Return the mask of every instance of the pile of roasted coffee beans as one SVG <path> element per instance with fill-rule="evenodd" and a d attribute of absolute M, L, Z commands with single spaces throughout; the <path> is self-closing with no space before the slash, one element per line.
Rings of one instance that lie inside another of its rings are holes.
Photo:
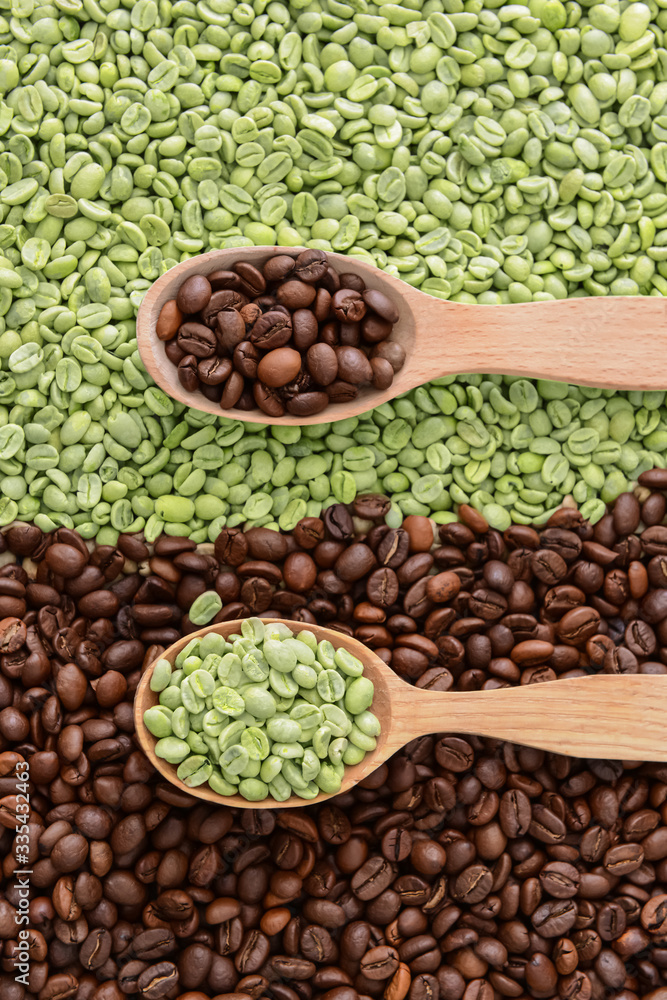
<path fill-rule="evenodd" d="M 667 672 L 667 472 L 653 471 L 594 527 L 566 508 L 540 531 L 516 525 L 499 535 L 473 509 L 462 509 L 463 523 L 439 527 L 413 516 L 394 531 L 382 523 L 382 498 L 368 497 L 302 521 L 289 536 L 261 529 L 224 531 L 214 546 L 164 535 L 151 547 L 138 536 L 120 535 L 117 548 L 89 545 L 67 528 L 48 536 L 32 525 L 12 525 L 0 539 L 0 925 L 2 1000 L 452 1000 L 664 1000 L 667 995 L 667 765 L 579 760 L 494 741 L 437 734 L 414 741 L 352 792 L 322 806 L 291 810 L 211 808 L 161 780 L 136 746 L 131 703 L 143 669 L 192 626 L 187 611 L 199 594 L 214 589 L 223 601 L 219 619 L 266 614 L 323 624 L 366 638 L 397 671 L 422 686 L 465 690 L 599 672 Z M 29 766 L 27 834 L 17 834 L 17 777 Z M 28 927 L 29 972 L 24 983 L 16 981 L 20 927 Z M 15 869 L 30 869 L 29 924 L 17 923 L 25 906 Z"/>
<path fill-rule="evenodd" d="M 289 414 L 303 416 L 319 413 L 331 403 L 344 403 L 355 399 L 360 388 L 388 389 L 406 357 L 401 344 L 387 340 L 400 316 L 394 303 L 381 291 L 367 288 L 362 278 L 351 272 L 339 273 L 330 265 L 324 251 L 309 248 L 295 257 L 277 252 L 260 267 L 241 260 L 230 269 L 191 275 L 181 284 L 176 297 L 163 305 L 156 324 L 156 336 L 165 343 L 166 356 L 177 367 L 179 382 L 188 393 L 199 393 L 225 410 L 233 408 L 244 411 L 258 408 L 273 418 Z"/>

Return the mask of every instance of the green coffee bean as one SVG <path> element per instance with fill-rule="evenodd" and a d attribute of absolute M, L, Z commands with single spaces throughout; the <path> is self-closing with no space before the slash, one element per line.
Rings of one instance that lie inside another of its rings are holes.
<path fill-rule="evenodd" d="M 188 743 L 175 737 L 168 736 L 158 740 L 155 746 L 155 752 L 158 757 L 165 759 L 168 763 L 175 764 L 182 762 L 186 757 L 190 755 L 190 747 Z"/>
<path fill-rule="evenodd" d="M 167 688 L 171 682 L 172 670 L 171 665 L 167 659 L 159 659 L 154 666 L 150 682 L 150 689 L 155 692 L 160 692 Z"/>
<path fill-rule="evenodd" d="M 164 708 L 156 707 L 147 710 L 144 714 L 144 720 L 147 730 L 159 740 L 168 737 L 172 734 L 172 727 L 169 716 Z"/>
<path fill-rule="evenodd" d="M 193 624 L 198 625 L 205 625 L 209 623 L 222 608 L 222 601 L 218 594 L 214 591 L 207 591 L 198 596 L 190 607 L 189 616 Z"/>
<path fill-rule="evenodd" d="M 213 770 L 213 764 L 204 756 L 198 755 L 194 755 L 187 758 L 181 763 L 177 769 L 177 777 L 189 787 L 196 787 L 210 780 Z"/>

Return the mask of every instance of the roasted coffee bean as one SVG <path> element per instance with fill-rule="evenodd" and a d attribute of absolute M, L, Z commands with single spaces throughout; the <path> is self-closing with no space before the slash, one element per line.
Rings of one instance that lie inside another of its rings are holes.
<path fill-rule="evenodd" d="M 173 963 L 164 961 L 148 967 L 137 978 L 137 991 L 140 996 L 145 997 L 149 1000 L 156 1000 L 169 994 L 178 983 L 179 976 L 177 967 Z"/>
<path fill-rule="evenodd" d="M 239 261 L 233 265 L 233 269 L 241 278 L 252 294 L 257 295 L 263 294 L 266 290 L 266 282 L 261 271 L 251 264 L 247 262 Z"/>
<path fill-rule="evenodd" d="M 364 352 L 358 348 L 349 346 L 341 346 L 334 349 L 337 363 L 337 376 L 344 381 L 353 385 L 361 385 L 369 383 L 373 377 L 373 370 Z"/>
<path fill-rule="evenodd" d="M 217 356 L 203 359 L 197 364 L 197 376 L 199 380 L 207 385 L 215 386 L 224 383 L 231 373 L 232 369 L 232 364 L 228 358 L 221 358 Z M 181 363 L 179 366 L 179 379 L 180 375 Z"/>
<path fill-rule="evenodd" d="M 241 975 L 256 972 L 262 967 L 269 954 L 269 940 L 261 931 L 253 930 L 246 933 L 239 947 L 234 961 L 237 970 Z"/>
<path fill-rule="evenodd" d="M 310 309 L 296 309 L 292 315 L 292 338 L 294 346 L 300 352 L 308 352 L 310 348 L 318 342 L 318 319 L 314 311 Z"/>
<path fill-rule="evenodd" d="M 320 412 L 326 407 L 328 400 L 326 393 L 317 391 L 300 393 L 288 399 L 286 405 L 288 412 L 296 416 L 304 416 L 313 415 Z"/>
<path fill-rule="evenodd" d="M 562 936 L 568 933 L 575 925 L 577 917 L 577 908 L 571 899 L 565 900 L 554 900 L 541 904 L 533 913 L 531 918 L 533 926 L 540 935 L 547 938 Z"/>
<path fill-rule="evenodd" d="M 272 310 L 259 317 L 249 332 L 249 341 L 258 349 L 267 351 L 282 347 L 288 343 L 292 334 L 291 316 L 281 311 Z"/>
<path fill-rule="evenodd" d="M 218 346 L 218 354 L 225 356 L 230 356 L 234 354 L 236 347 L 246 340 L 247 335 L 246 324 L 242 315 L 238 310 L 223 310 L 217 313 L 215 329 Z"/>
<path fill-rule="evenodd" d="M 199 363 L 198 358 L 193 354 L 186 354 L 178 364 L 178 368 L 177 372 L 179 381 L 186 391 L 191 392 L 198 388 L 199 384 L 199 371 L 198 367 Z"/>
<path fill-rule="evenodd" d="M 79 952 L 79 959 L 84 968 L 91 970 L 96 969 L 104 965 L 111 953 L 112 943 L 111 935 L 107 929 L 99 928 L 90 933 L 82 945 Z"/>
<path fill-rule="evenodd" d="M 194 314 L 203 310 L 211 299 L 212 287 L 207 278 L 198 274 L 193 274 L 180 285 L 176 299 L 176 304 L 182 313 L 189 314 Z"/>
<path fill-rule="evenodd" d="M 213 356 L 216 348 L 216 338 L 214 332 L 206 325 L 194 322 L 185 322 L 178 330 L 178 346 L 188 355 L 193 355 L 198 358 L 205 359 Z"/>
<path fill-rule="evenodd" d="M 394 371 L 390 363 L 382 358 L 371 358 L 370 363 L 372 371 L 372 384 L 375 389 L 381 390 L 385 390 L 391 387 L 393 380 Z"/>
<path fill-rule="evenodd" d="M 257 370 L 259 361 L 261 358 L 261 352 L 249 341 L 243 340 L 234 347 L 232 358 L 234 368 L 245 378 L 249 378 L 253 379 L 257 377 Z"/>
<path fill-rule="evenodd" d="M 240 285 L 239 290 L 235 289 L 227 288 L 215 290 L 211 296 L 208 303 L 200 313 L 203 323 L 213 328 L 216 326 L 220 313 L 234 311 L 238 312 L 248 303 L 248 299 L 240 290 Z"/>
<path fill-rule="evenodd" d="M 301 369 L 301 356 L 298 351 L 288 347 L 282 347 L 269 351 L 261 357 L 257 370 L 257 376 L 263 384 L 272 388 L 282 387 L 293 381 Z"/>
<path fill-rule="evenodd" d="M 337 356 L 335 350 L 326 343 L 313 343 L 308 349 L 306 359 L 308 370 L 316 382 L 322 386 L 328 386 L 337 378 L 339 369 Z"/>
<path fill-rule="evenodd" d="M 399 955 L 395 948 L 384 945 L 368 950 L 361 960 L 360 965 L 362 975 L 372 981 L 389 979 L 395 973 L 399 966 Z"/>
<path fill-rule="evenodd" d="M 645 930 L 654 935 L 663 935 L 667 929 L 667 894 L 663 893 L 659 893 L 646 902 L 641 911 L 641 923 Z"/>
<path fill-rule="evenodd" d="M 549 862 L 540 872 L 539 877 L 540 883 L 543 889 L 548 895 L 561 899 L 566 899 L 576 896 L 580 885 L 580 875 L 577 869 L 568 862 Z"/>

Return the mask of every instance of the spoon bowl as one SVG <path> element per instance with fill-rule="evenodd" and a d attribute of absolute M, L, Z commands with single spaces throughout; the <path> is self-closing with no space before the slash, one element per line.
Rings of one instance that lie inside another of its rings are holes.
<path fill-rule="evenodd" d="M 425 293 L 355 257 L 328 252 L 329 263 L 338 273 L 351 272 L 362 277 L 367 287 L 384 292 L 396 305 L 400 315 L 390 337 L 406 350 L 406 362 L 386 391 L 363 387 L 351 402 L 332 404 L 316 415 L 271 417 L 261 411 L 224 410 L 198 392 L 188 393 L 180 384 L 176 368 L 165 355 L 165 344 L 157 338 L 156 323 L 163 304 L 174 297 L 187 277 L 230 268 L 239 261 L 247 261 L 260 268 L 275 253 L 297 256 L 304 248 L 244 247 L 209 251 L 178 264 L 156 280 L 143 299 L 137 319 L 137 342 L 142 361 L 154 381 L 172 398 L 203 411 L 252 423 L 304 426 L 355 417 L 430 380 L 444 376 L 475 373 L 497 374 L 571 382 L 589 386 L 614 389 L 659 390 L 667 389 L 667 354 L 662 345 L 667 327 L 667 299 L 660 296 L 582 298 L 492 306 L 445 301 Z"/>
<path fill-rule="evenodd" d="M 663 724 L 667 710 L 667 675 L 598 675 L 488 691 L 456 692 L 432 692 L 414 687 L 399 678 L 375 653 L 353 637 L 316 625 L 307 625 L 319 641 L 326 638 L 336 647 L 343 647 L 363 662 L 365 674 L 376 687 L 371 709 L 382 723 L 376 746 L 359 764 L 346 767 L 340 791 L 305 800 L 295 795 L 280 803 L 269 798 L 260 802 L 248 802 L 239 795 L 222 797 L 206 784 L 192 789 L 177 778 L 177 767 L 155 755 L 156 738 L 147 730 L 142 717 L 147 709 L 158 704 L 158 695 L 148 687 L 156 661 L 148 666 L 136 691 L 134 705 L 134 722 L 140 745 L 156 769 L 182 792 L 221 805 L 243 808 L 293 808 L 321 802 L 348 791 L 366 778 L 398 750 L 416 737 L 439 732 L 474 735 L 500 739 L 560 754 L 586 758 L 667 761 L 667 741 Z M 173 664 L 178 653 L 194 638 L 215 632 L 225 637 L 240 631 L 241 621 L 236 620 L 206 627 L 177 641 L 160 656 Z M 295 622 L 281 622 L 294 630 Z M 266 619 L 267 624 L 281 619 Z"/>

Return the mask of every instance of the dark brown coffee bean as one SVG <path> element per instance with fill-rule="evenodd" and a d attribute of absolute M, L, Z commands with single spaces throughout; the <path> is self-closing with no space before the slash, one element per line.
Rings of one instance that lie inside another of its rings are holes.
<path fill-rule="evenodd" d="M 580 883 L 580 874 L 574 866 L 566 862 L 555 861 L 548 864 L 542 869 L 539 875 L 540 884 L 546 893 L 558 899 L 567 899 L 576 896 Z"/>
<path fill-rule="evenodd" d="M 287 405 L 288 412 L 297 416 L 306 416 L 313 415 L 320 412 L 327 406 L 329 399 L 326 393 L 315 391 L 302 393 L 288 400 Z"/>
<path fill-rule="evenodd" d="M 280 254 L 269 258 L 264 264 L 262 269 L 265 279 L 270 282 L 283 281 L 293 273 L 295 268 L 295 258 L 284 254 Z"/>
<path fill-rule="evenodd" d="M 373 369 L 365 354 L 359 349 L 355 347 L 340 346 L 334 349 L 337 363 L 337 377 L 348 383 L 355 385 L 362 385 L 370 382 L 373 377 Z"/>
<path fill-rule="evenodd" d="M 240 261 L 233 265 L 233 269 L 241 278 L 246 286 L 253 295 L 262 295 L 266 290 L 266 281 L 260 270 L 248 262 Z"/>
<path fill-rule="evenodd" d="M 151 1000 L 156 1000 L 167 995 L 178 983 L 179 976 L 177 967 L 173 963 L 164 961 L 148 967 L 139 976 L 137 980 L 138 994 Z"/>
<path fill-rule="evenodd" d="M 264 350 L 271 350 L 284 346 L 290 339 L 292 332 L 291 316 L 280 311 L 269 311 L 258 318 L 251 329 L 249 335 L 249 339 L 255 346 Z"/>
<path fill-rule="evenodd" d="M 390 298 L 380 291 L 376 289 L 367 288 L 362 292 L 362 296 L 368 307 L 389 323 L 394 324 L 398 322 L 399 316 L 397 308 Z"/>
<path fill-rule="evenodd" d="M 50 859 L 56 870 L 62 872 L 73 872 L 79 869 L 88 855 L 89 845 L 85 838 L 79 834 L 71 833 L 60 838 L 51 851 Z"/>
<path fill-rule="evenodd" d="M 243 283 L 241 277 L 235 271 L 221 269 L 213 272 L 208 275 L 209 282 L 214 292 L 222 290 L 234 290 L 238 291 Z"/>
<path fill-rule="evenodd" d="M 188 355 L 193 355 L 200 359 L 209 358 L 214 355 L 216 348 L 216 335 L 207 325 L 195 322 L 186 322 L 178 330 L 178 347 Z"/>
<path fill-rule="evenodd" d="M 332 301 L 332 309 L 337 319 L 344 322 L 357 322 L 363 319 L 366 313 L 367 307 L 361 293 L 354 289 L 346 288 L 342 288 L 333 294 Z"/>
<path fill-rule="evenodd" d="M 386 566 L 375 570 L 371 573 L 366 584 L 366 591 L 369 601 L 374 605 L 383 608 L 391 607 L 397 600 L 399 593 L 399 583 L 395 572 Z"/>
<path fill-rule="evenodd" d="M 386 390 L 392 385 L 394 372 L 390 363 L 385 358 L 372 358 L 370 361 L 372 372 L 372 384 L 375 389 L 382 390 Z"/>
<path fill-rule="evenodd" d="M 318 321 L 317 317 L 312 309 L 296 309 L 292 315 L 292 337 L 293 343 L 297 350 L 302 352 L 306 351 L 318 341 Z M 317 302 L 316 302 L 313 308 L 316 308 Z"/>
<path fill-rule="evenodd" d="M 322 386 L 329 386 L 338 377 L 338 362 L 336 352 L 333 348 L 324 343 L 316 343 L 308 348 L 306 359 L 309 372 L 318 384 Z"/>
<path fill-rule="evenodd" d="M 90 970 L 96 969 L 104 965 L 111 953 L 112 942 L 111 933 L 103 928 L 97 928 L 90 933 L 82 945 L 79 952 L 79 958 L 83 967 Z"/>
<path fill-rule="evenodd" d="M 531 561 L 531 568 L 537 579 L 546 584 L 552 586 L 556 584 L 565 577 L 567 570 L 567 565 L 562 556 L 555 551 L 548 549 L 541 549 L 532 554 Z"/>
<path fill-rule="evenodd" d="M 389 861 L 396 862 L 405 860 L 410 854 L 412 847 L 412 837 L 408 831 L 397 828 L 392 828 L 384 835 L 381 845 L 383 854 Z"/>
<path fill-rule="evenodd" d="M 225 383 L 220 403 L 221 409 L 229 409 L 235 406 L 239 401 L 244 389 L 244 380 L 239 372 L 233 371 Z"/>
<path fill-rule="evenodd" d="M 214 291 L 208 303 L 200 313 L 201 318 L 204 324 L 210 326 L 213 330 L 218 324 L 218 318 L 221 312 L 230 311 L 240 311 L 248 302 L 246 295 L 241 292 L 239 286 L 239 290 L 235 289 L 227 288 Z M 235 276 L 235 280 L 238 281 L 238 276 Z"/>
<path fill-rule="evenodd" d="M 168 928 L 155 928 L 143 931 L 134 938 L 132 944 L 132 950 L 139 959 L 150 962 L 170 954 L 175 950 L 176 945 L 173 931 Z"/>
<path fill-rule="evenodd" d="M 580 645 L 589 640 L 598 630 L 600 618 L 599 613 L 592 608 L 578 607 L 566 613 L 561 619 L 556 628 L 561 641 L 567 644 Z"/>
<path fill-rule="evenodd" d="M 531 919 L 535 930 L 544 937 L 559 937 L 565 935 L 574 927 L 577 916 L 577 906 L 571 899 L 565 900 L 554 900 L 543 903 L 533 913 Z"/>
<path fill-rule="evenodd" d="M 436 759 L 441 766 L 456 773 L 468 770 L 473 764 L 474 756 L 472 748 L 468 742 L 458 737 L 446 737 L 437 742 L 435 749 Z"/>
<path fill-rule="evenodd" d="M 493 876 L 490 870 L 482 865 L 472 865 L 462 871 L 456 880 L 453 890 L 454 899 L 470 904 L 477 903 L 486 898 L 491 890 L 493 883 Z"/>
<path fill-rule="evenodd" d="M 661 523 L 667 513 L 667 501 L 662 493 L 653 493 L 641 504 L 641 520 L 647 528 Z"/>
<path fill-rule="evenodd" d="M 200 360 L 197 366 L 197 376 L 199 380 L 207 385 L 215 386 L 225 382 L 231 373 L 232 369 L 232 362 L 227 358 L 222 358 L 215 356 L 213 357 Z M 181 365 L 179 365 L 179 379 L 180 375 Z"/>
<path fill-rule="evenodd" d="M 295 263 L 294 274 L 298 277 L 300 281 L 310 284 L 314 284 L 320 281 L 326 274 L 328 265 L 326 254 L 319 250 L 313 249 L 309 249 L 301 252 L 297 257 Z"/>
<path fill-rule="evenodd" d="M 88 561 L 87 556 L 78 549 L 71 545 L 56 542 L 47 548 L 45 558 L 48 565 L 57 575 L 67 579 L 78 576 Z"/>
<path fill-rule="evenodd" d="M 284 415 L 285 409 L 279 393 L 260 382 L 255 382 L 253 386 L 253 398 L 262 411 L 273 417 L 278 417 Z"/>
<path fill-rule="evenodd" d="M 199 387 L 199 373 L 198 369 L 199 359 L 193 354 L 186 354 L 178 364 L 177 373 L 179 381 L 183 388 L 188 392 L 195 392 Z"/>
<path fill-rule="evenodd" d="M 394 875 L 393 865 L 385 859 L 378 856 L 369 859 L 354 875 L 351 881 L 351 887 L 354 894 L 364 901 L 373 899 L 385 890 L 390 885 Z"/>
<path fill-rule="evenodd" d="M 176 305 L 183 314 L 191 314 L 198 313 L 206 307 L 211 297 L 212 291 L 211 285 L 205 276 L 198 274 L 193 274 L 180 285 L 176 299 Z"/>
<path fill-rule="evenodd" d="M 399 955 L 395 948 L 384 945 L 369 950 L 363 957 L 360 964 L 362 974 L 371 981 L 382 981 L 388 979 L 395 973 L 399 966 Z"/>
<path fill-rule="evenodd" d="M 643 657 L 648 657 L 654 652 L 657 646 L 657 641 L 656 636 L 651 626 L 646 622 L 640 619 L 636 619 L 628 623 L 625 632 L 625 642 L 628 650 L 636 656 Z"/>
<path fill-rule="evenodd" d="M 625 876 L 641 867 L 644 860 L 644 852 L 642 848 L 639 844 L 618 844 L 607 851 L 604 856 L 603 863 L 605 869 L 609 874 L 619 876 Z"/>
<path fill-rule="evenodd" d="M 641 911 L 641 923 L 645 930 L 652 934 L 664 934 L 667 929 L 667 894 L 661 893 L 654 896 L 646 902 Z"/>
<path fill-rule="evenodd" d="M 355 399 L 358 393 L 357 386 L 343 380 L 337 379 L 326 387 L 327 398 L 333 403 L 344 403 L 349 402 Z"/>
<path fill-rule="evenodd" d="M 566 826 L 562 819 L 554 812 L 541 804 L 535 804 L 532 808 L 532 817 L 529 832 L 540 841 L 549 844 L 558 843 L 564 839 L 566 834 Z"/>
<path fill-rule="evenodd" d="M 232 360 L 234 368 L 242 375 L 246 378 L 256 378 L 258 365 L 261 355 L 259 351 L 250 341 L 243 340 L 234 347 Z"/>
<path fill-rule="evenodd" d="M 220 310 L 216 315 L 216 326 L 214 327 L 221 352 L 227 355 L 232 355 L 238 345 L 246 340 L 246 324 L 243 317 L 236 309 Z"/>
<path fill-rule="evenodd" d="M 375 313 L 371 312 L 367 312 L 363 318 L 360 325 L 360 332 L 363 339 L 367 344 L 377 344 L 387 339 L 391 333 L 393 328 L 393 324 Z"/>
<path fill-rule="evenodd" d="M 261 931 L 251 930 L 245 934 L 236 954 L 234 961 L 237 971 L 243 975 L 256 972 L 262 967 L 269 954 L 269 940 Z"/>
<path fill-rule="evenodd" d="M 292 278 L 279 285 L 276 291 L 277 302 L 291 311 L 310 307 L 314 301 L 316 296 L 316 291 L 313 285 L 301 280 Z"/>

